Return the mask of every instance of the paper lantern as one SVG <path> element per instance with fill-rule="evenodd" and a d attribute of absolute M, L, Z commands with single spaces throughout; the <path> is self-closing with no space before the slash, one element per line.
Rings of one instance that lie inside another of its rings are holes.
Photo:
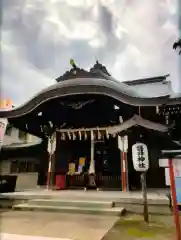
<path fill-rule="evenodd" d="M 142 143 L 137 143 L 132 146 L 132 155 L 133 165 L 135 170 L 140 172 L 144 172 L 148 170 L 149 168 L 149 162 L 148 153 L 148 149 L 146 145 Z"/>

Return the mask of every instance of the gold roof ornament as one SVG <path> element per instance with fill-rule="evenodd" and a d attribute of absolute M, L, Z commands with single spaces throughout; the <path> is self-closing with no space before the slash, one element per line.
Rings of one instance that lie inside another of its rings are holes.
<path fill-rule="evenodd" d="M 75 70 L 77 67 L 75 63 L 74 59 L 71 58 L 70 60 L 70 64 Z"/>

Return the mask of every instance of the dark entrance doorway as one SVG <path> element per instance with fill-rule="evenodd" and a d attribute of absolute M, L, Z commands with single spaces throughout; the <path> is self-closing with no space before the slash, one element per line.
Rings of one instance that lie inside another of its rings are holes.
<path fill-rule="evenodd" d="M 84 188 L 84 173 L 89 171 L 91 155 L 91 146 L 90 139 L 82 140 L 60 140 L 60 136 L 57 141 L 57 147 L 55 161 L 55 176 L 61 174 L 65 174 L 67 177 L 67 188 L 72 189 L 80 188 Z M 111 138 L 108 140 L 94 140 L 94 152 L 95 168 L 96 182 L 97 188 L 101 189 L 120 190 L 121 188 L 121 179 L 120 172 L 121 174 L 120 163 L 120 154 L 116 144 L 117 138 Z M 71 167 L 74 168 L 71 173 Z"/>

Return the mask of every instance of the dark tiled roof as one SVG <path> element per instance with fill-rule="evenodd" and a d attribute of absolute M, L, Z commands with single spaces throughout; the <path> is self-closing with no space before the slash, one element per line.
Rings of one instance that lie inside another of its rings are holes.
<path fill-rule="evenodd" d="M 24 115 L 34 110 L 38 106 L 44 102 L 53 99 L 67 96 L 71 95 L 90 94 L 100 94 L 110 96 L 118 101 L 129 105 L 136 106 L 154 106 L 166 104 L 172 100 L 172 103 L 176 101 L 180 103 L 180 99 L 170 99 L 171 93 L 171 89 L 169 83 L 166 79 L 169 75 L 160 76 L 152 78 L 140 79 L 135 80 L 131 81 L 121 82 L 115 79 L 110 75 L 105 66 L 104 66 L 97 61 L 92 68 L 88 71 L 81 69 L 74 64 L 73 63 L 72 68 L 63 75 L 56 79 L 57 83 L 43 90 L 37 94 L 31 99 L 26 103 L 21 106 L 14 108 L 10 111 L 0 111 L 0 117 L 5 117 L 12 118 Z M 161 83 L 155 88 L 153 84 L 148 87 L 145 85 L 151 83 Z"/>
<path fill-rule="evenodd" d="M 26 147 L 28 148 L 29 147 L 36 146 L 40 145 L 41 142 L 38 143 L 38 142 L 34 143 L 14 143 L 7 145 L 3 145 L 2 148 L 5 149 L 10 149 L 21 148 L 24 147 L 22 148 Z"/>
<path fill-rule="evenodd" d="M 169 75 L 169 74 L 161 76 L 160 76 L 148 78 L 137 79 L 135 80 L 124 81 L 122 82 L 128 85 L 137 85 L 144 84 L 155 83 L 162 82 L 164 83 Z"/>

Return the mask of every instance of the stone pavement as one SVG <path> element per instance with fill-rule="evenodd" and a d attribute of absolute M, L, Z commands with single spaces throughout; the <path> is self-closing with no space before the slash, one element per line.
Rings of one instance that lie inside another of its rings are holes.
<path fill-rule="evenodd" d="M 0 212 L 1 232 L 0 239 L 7 240 L 13 239 L 14 240 L 63 240 L 99 240 L 105 235 L 118 219 L 117 217 L 103 216 L 86 215 L 82 214 L 81 215 L 75 214 L 66 214 L 43 212 L 21 212 L 11 211 L 7 212 Z M 14 235 L 7 235 L 9 234 L 16 234 Z M 45 239 L 42 237 L 48 237 Z"/>
<path fill-rule="evenodd" d="M 3 240 L 13 240 L 11 239 L 16 240 L 70 240 L 72 239 L 58 238 L 53 238 L 38 236 L 40 237 L 35 236 L 37 237 L 30 235 L 32 236 L 23 235 L 13 234 L 1 233 L 0 235 L 0 239 Z"/>
<path fill-rule="evenodd" d="M 124 198 L 125 199 L 142 199 L 142 192 L 140 191 L 131 192 L 111 191 L 92 191 L 74 190 L 56 191 L 41 189 L 34 189 L 30 190 L 26 190 L 21 192 L 5 193 L 1 193 L 0 195 L 1 199 L 2 197 L 21 198 L 42 198 L 40 197 L 47 198 L 63 198 L 67 199 L 71 198 L 75 199 L 78 198 L 85 199 L 83 198 L 96 199 L 110 199 L 114 201 L 117 200 Z M 155 190 L 151 191 L 148 191 L 148 200 L 154 200 L 158 201 L 163 200 L 169 200 L 166 196 L 167 191 L 165 190 Z"/>

